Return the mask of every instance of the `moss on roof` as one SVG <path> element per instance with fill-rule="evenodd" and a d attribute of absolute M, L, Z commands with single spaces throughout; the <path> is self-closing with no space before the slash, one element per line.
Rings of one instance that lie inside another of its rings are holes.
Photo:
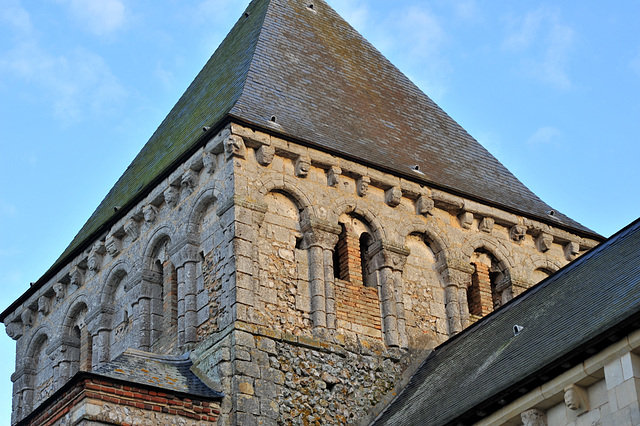
<path fill-rule="evenodd" d="M 322 0 L 315 0 L 313 10 L 303 0 L 253 0 L 243 15 L 165 119 L 57 261 L 37 283 L 42 283 L 110 226 L 202 143 L 204 126 L 215 128 L 227 119 L 233 119 L 366 164 L 451 192 L 598 238 L 597 234 L 558 212 L 552 217 L 546 213 L 552 209 L 521 183 L 496 159 Z M 423 175 L 418 176 L 409 169 L 419 164 Z M 272 116 L 277 117 L 279 127 L 275 130 L 270 122 Z"/>

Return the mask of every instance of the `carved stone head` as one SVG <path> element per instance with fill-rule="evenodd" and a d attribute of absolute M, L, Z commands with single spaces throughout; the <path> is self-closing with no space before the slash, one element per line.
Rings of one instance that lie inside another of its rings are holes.
<path fill-rule="evenodd" d="M 295 168 L 295 172 L 296 176 L 300 177 L 304 177 L 308 176 L 309 173 L 311 168 L 311 162 L 309 158 L 305 156 L 300 156 L 296 161 Z"/>
<path fill-rule="evenodd" d="M 367 194 L 369 187 L 370 182 L 370 178 L 366 176 L 362 176 L 361 178 L 357 180 L 357 192 L 360 197 L 365 197 Z"/>
<path fill-rule="evenodd" d="M 588 395 L 586 391 L 582 388 L 576 385 L 568 385 L 564 390 L 564 401 L 566 405 L 569 409 L 574 411 L 583 410 L 588 410 Z"/>
<path fill-rule="evenodd" d="M 553 236 L 548 234 L 544 233 L 540 234 L 536 240 L 537 247 L 539 251 L 544 252 L 546 252 L 551 249 L 551 248 L 553 241 Z"/>
<path fill-rule="evenodd" d="M 66 288 L 65 284 L 59 282 L 55 284 L 54 283 L 53 289 L 55 293 L 55 297 L 56 303 L 61 301 L 65 298 L 66 294 Z"/>
<path fill-rule="evenodd" d="M 230 135 L 226 140 L 224 146 L 225 146 L 225 150 L 227 154 L 227 158 L 233 156 L 238 157 L 245 158 L 246 154 L 246 148 L 242 137 L 235 135 Z"/>
<path fill-rule="evenodd" d="M 152 205 L 148 205 L 143 208 L 143 211 L 144 219 L 147 223 L 151 223 L 154 222 L 157 216 L 157 208 Z"/>
<path fill-rule="evenodd" d="M 179 190 L 173 186 L 169 186 L 169 187 L 164 193 L 164 197 L 165 201 L 169 206 L 173 207 L 178 203 L 179 199 Z"/>
<path fill-rule="evenodd" d="M 524 240 L 526 235 L 527 229 L 525 226 L 521 225 L 514 225 L 510 230 L 510 238 L 515 242 L 520 243 Z"/>

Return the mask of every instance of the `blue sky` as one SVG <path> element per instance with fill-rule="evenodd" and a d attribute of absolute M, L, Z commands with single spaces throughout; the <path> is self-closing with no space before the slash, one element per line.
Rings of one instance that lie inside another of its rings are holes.
<path fill-rule="evenodd" d="M 472 0 L 330 0 L 330 4 L 545 202 L 607 237 L 636 218 L 640 209 L 639 133 L 640 122 L 640 34 L 637 28 L 640 0 L 620 2 L 551 2 L 499 0 L 483 3 Z M 0 311 L 4 309 L 51 266 L 177 100 L 248 4 L 248 0 L 137 0 L 0 0 L 0 209 Z M 7 423 L 10 417 L 11 374 L 14 366 L 14 343 L 2 331 L 0 339 L 0 422 Z"/>

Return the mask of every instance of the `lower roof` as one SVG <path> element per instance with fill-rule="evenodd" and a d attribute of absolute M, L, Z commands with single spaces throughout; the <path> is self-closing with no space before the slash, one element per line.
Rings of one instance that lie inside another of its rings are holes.
<path fill-rule="evenodd" d="M 428 425 L 471 424 L 537 386 L 567 370 L 594 353 L 634 330 L 640 328 L 640 220 L 637 220 L 580 258 L 443 344 L 430 354 L 399 395 L 375 421 L 374 425 L 398 425 L 413 424 Z M 522 327 L 522 331 L 514 336 L 515 325 Z"/>

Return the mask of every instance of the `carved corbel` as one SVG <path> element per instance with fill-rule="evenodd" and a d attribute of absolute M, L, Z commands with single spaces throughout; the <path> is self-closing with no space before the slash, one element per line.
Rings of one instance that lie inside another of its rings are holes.
<path fill-rule="evenodd" d="M 55 303 L 58 304 L 64 300 L 66 296 L 66 286 L 63 282 L 58 282 L 52 286 L 55 293 Z"/>
<path fill-rule="evenodd" d="M 474 217 L 472 213 L 470 212 L 466 212 L 466 211 L 459 214 L 458 218 L 460 225 L 463 229 L 470 229 L 473 223 Z"/>
<path fill-rule="evenodd" d="M 295 166 L 295 176 L 302 178 L 306 178 L 310 172 L 311 166 L 311 162 L 309 156 L 299 156 L 296 161 Z"/>
<path fill-rule="evenodd" d="M 541 410 L 534 408 L 521 413 L 521 419 L 523 423 L 523 426 L 547 426 L 547 421 L 546 414 Z"/>
<path fill-rule="evenodd" d="M 480 223 L 479 223 L 478 227 L 481 232 L 490 233 L 491 233 L 493 229 L 495 224 L 495 220 L 493 218 L 489 217 L 484 217 Z"/>
<path fill-rule="evenodd" d="M 246 158 L 246 147 L 244 141 L 242 137 L 237 135 L 229 135 L 225 141 L 224 144 L 227 159 L 232 158 L 230 157 Z"/>
<path fill-rule="evenodd" d="M 85 275 L 85 270 L 77 266 L 72 269 L 70 276 L 70 283 L 77 288 L 81 287 L 84 283 Z"/>
<path fill-rule="evenodd" d="M 198 182 L 198 173 L 191 169 L 189 169 L 182 175 L 181 182 L 182 197 L 186 197 L 192 194 Z"/>
<path fill-rule="evenodd" d="M 101 266 L 104 253 L 106 253 L 105 245 L 100 242 L 94 243 L 94 245 L 89 255 L 88 260 L 88 266 L 90 270 L 95 272 L 99 270 Z"/>
<path fill-rule="evenodd" d="M 168 206 L 172 208 L 176 206 L 178 204 L 180 195 L 180 191 L 179 190 L 176 186 L 171 185 L 165 190 L 164 195 L 164 199 Z"/>
<path fill-rule="evenodd" d="M 121 249 L 121 240 L 113 235 L 109 235 L 106 240 L 105 245 L 106 250 L 108 254 L 112 257 L 115 257 L 120 253 Z"/>
<path fill-rule="evenodd" d="M 18 340 L 23 334 L 23 324 L 20 322 L 14 321 L 6 325 L 6 332 L 9 337 L 14 340 Z"/>
<path fill-rule="evenodd" d="M 156 220 L 158 213 L 158 211 L 156 207 L 150 204 L 146 205 L 143 209 L 143 213 L 144 219 L 146 223 L 152 223 Z"/>
<path fill-rule="evenodd" d="M 49 314 L 51 310 L 51 298 L 43 295 L 38 300 L 38 312 L 45 316 Z"/>
<path fill-rule="evenodd" d="M 565 245 L 564 250 L 565 258 L 569 261 L 576 259 L 576 258 L 579 253 L 579 243 L 575 242 L 570 242 Z"/>
<path fill-rule="evenodd" d="M 332 187 L 335 187 L 339 186 L 342 173 L 342 169 L 341 168 L 336 166 L 333 166 L 328 170 L 327 175 L 327 184 Z"/>
<path fill-rule="evenodd" d="M 568 408 L 573 411 L 580 412 L 589 411 L 590 407 L 588 393 L 585 389 L 579 386 L 573 384 L 564 388 L 564 401 L 567 407 Z"/>
<path fill-rule="evenodd" d="M 553 241 L 553 236 L 549 234 L 543 233 L 541 233 L 536 239 L 536 245 L 539 251 L 544 252 L 542 253 L 546 252 L 551 249 L 551 248 Z"/>
<path fill-rule="evenodd" d="M 27 307 L 21 314 L 20 316 L 23 324 L 26 328 L 32 327 L 34 325 L 35 321 L 35 317 L 33 309 L 31 307 Z"/>
<path fill-rule="evenodd" d="M 271 164 L 274 158 L 275 154 L 275 147 L 268 145 L 263 145 L 257 149 L 256 154 L 256 159 L 261 166 L 267 166 Z"/>
<path fill-rule="evenodd" d="M 435 206 L 434 202 L 431 198 L 426 195 L 421 195 L 416 202 L 416 213 L 420 215 L 427 216 L 433 214 L 433 210 Z"/>
<path fill-rule="evenodd" d="M 388 205 L 392 207 L 396 207 L 401 203 L 402 193 L 400 187 L 395 186 L 391 188 L 390 188 L 386 191 L 385 192 L 385 201 Z"/>
<path fill-rule="evenodd" d="M 371 180 L 368 176 L 362 176 L 357 180 L 356 185 L 356 187 L 358 196 L 363 197 L 367 195 L 369 187 Z"/>
<path fill-rule="evenodd" d="M 216 170 L 217 166 L 217 156 L 214 154 L 210 152 L 205 152 L 202 159 L 204 172 L 210 174 L 214 174 Z"/>
<path fill-rule="evenodd" d="M 513 225 L 515 226 L 511 227 L 509 233 L 511 240 L 517 243 L 520 243 L 524 241 L 527 231 L 527 227 L 523 225 Z"/>

